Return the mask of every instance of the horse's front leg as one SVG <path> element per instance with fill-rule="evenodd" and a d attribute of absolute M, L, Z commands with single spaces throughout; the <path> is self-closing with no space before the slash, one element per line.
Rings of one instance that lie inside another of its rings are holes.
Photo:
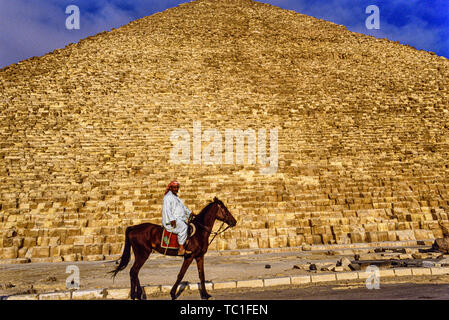
<path fill-rule="evenodd" d="M 204 263 L 204 255 L 201 256 L 195 258 L 198 265 L 197 266 L 199 274 L 200 282 L 200 294 L 202 299 L 208 299 L 212 296 L 210 295 L 209 295 L 206 289 L 205 282 Z"/>
<path fill-rule="evenodd" d="M 176 293 L 178 285 L 179 285 L 183 278 L 185 273 L 193 260 L 193 257 L 191 256 L 185 258 L 182 266 L 177 278 L 177 280 L 173 286 L 170 292 L 170 293 L 172 300 L 175 300 L 176 298 Z"/>

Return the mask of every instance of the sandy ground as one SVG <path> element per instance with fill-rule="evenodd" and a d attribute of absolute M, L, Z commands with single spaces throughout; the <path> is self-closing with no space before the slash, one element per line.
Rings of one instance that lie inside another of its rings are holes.
<path fill-rule="evenodd" d="M 131 261 L 127 268 L 119 273 L 114 281 L 107 272 L 113 270 L 116 265 L 114 261 L 78 262 L 40 263 L 5 265 L 0 265 L 0 296 L 35 292 L 40 293 L 54 291 L 66 291 L 66 280 L 72 273 L 65 273 L 68 266 L 74 265 L 79 268 L 80 290 L 99 288 L 121 288 L 129 286 L 129 271 L 133 261 Z M 340 256 L 330 256 L 324 253 L 301 253 L 290 252 L 286 253 L 273 253 L 246 255 L 212 256 L 205 255 L 205 267 L 206 281 L 225 281 L 277 277 L 301 274 L 305 274 L 309 272 L 293 268 L 295 264 L 310 262 L 336 261 Z M 175 281 L 183 261 L 182 257 L 170 257 L 157 254 L 150 256 L 138 275 L 142 286 L 160 284 L 172 285 Z M 199 281 L 196 262 L 193 262 L 185 275 L 184 280 L 195 283 Z"/>
<path fill-rule="evenodd" d="M 107 272 L 113 270 L 116 265 L 116 261 L 74 262 L 40 263 L 0 265 L 0 296 L 4 296 L 16 294 L 37 293 L 60 291 L 67 291 L 66 280 L 72 275 L 71 271 L 65 272 L 69 266 L 76 266 L 79 270 L 80 290 L 107 288 L 129 288 L 129 271 L 133 262 L 132 259 L 127 268 L 119 273 L 114 281 Z M 205 267 L 206 281 L 212 281 L 217 282 L 221 281 L 240 280 L 289 276 L 304 274 L 310 274 L 312 272 L 295 268 L 295 265 L 318 262 L 335 262 L 344 256 L 353 260 L 354 255 L 347 252 L 343 254 L 329 253 L 329 251 L 299 251 L 297 252 L 281 252 L 252 254 L 228 255 L 206 254 L 205 261 Z M 175 281 L 182 264 L 183 258 L 163 256 L 159 254 L 152 254 L 138 274 L 142 286 L 153 285 L 172 285 Z M 183 280 L 192 283 L 199 282 L 197 267 L 194 261 L 185 275 Z M 419 277 L 415 277 L 417 281 L 421 281 Z"/>

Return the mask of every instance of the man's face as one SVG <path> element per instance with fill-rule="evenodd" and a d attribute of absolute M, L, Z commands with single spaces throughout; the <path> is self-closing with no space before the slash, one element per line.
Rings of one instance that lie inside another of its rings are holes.
<path fill-rule="evenodd" d="M 179 190 L 179 186 L 177 185 L 175 186 L 171 186 L 171 190 L 173 194 L 174 193 L 176 196 Z"/>

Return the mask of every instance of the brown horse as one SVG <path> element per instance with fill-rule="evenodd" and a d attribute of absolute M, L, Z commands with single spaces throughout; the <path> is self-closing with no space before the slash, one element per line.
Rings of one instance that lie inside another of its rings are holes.
<path fill-rule="evenodd" d="M 235 226 L 237 221 L 222 202 L 215 197 L 200 213 L 193 218 L 191 222 L 195 225 L 196 233 L 190 238 L 186 249 L 193 252 L 184 256 L 184 261 L 176 281 L 171 290 L 170 293 L 173 300 L 177 298 L 176 294 L 178 286 L 182 280 L 185 273 L 193 260 L 196 259 L 201 284 L 200 289 L 200 294 L 202 299 L 207 299 L 211 297 L 206 291 L 204 269 L 204 256 L 207 251 L 209 244 L 209 239 L 215 220 L 219 220 L 231 227 Z M 165 255 L 176 256 L 178 251 L 177 249 L 169 249 L 161 248 L 161 242 L 163 227 L 152 223 L 144 223 L 138 225 L 127 227 L 126 232 L 125 245 L 123 253 L 120 259 L 120 263 L 115 270 L 110 272 L 115 277 L 118 272 L 126 268 L 130 259 L 130 248 L 132 247 L 135 257 L 135 261 L 130 271 L 131 291 L 131 299 L 142 299 L 142 290 L 137 274 L 153 250 Z"/>

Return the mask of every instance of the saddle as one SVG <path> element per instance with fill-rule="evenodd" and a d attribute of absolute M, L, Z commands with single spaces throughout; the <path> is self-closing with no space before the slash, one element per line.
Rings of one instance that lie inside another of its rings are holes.
<path fill-rule="evenodd" d="M 168 249 L 179 249 L 178 236 L 177 234 L 173 233 L 171 233 L 164 228 L 163 231 L 161 241 L 161 248 Z M 190 238 L 194 235 L 196 231 L 196 227 L 193 223 L 189 223 L 188 226 L 188 230 L 187 234 L 188 234 L 185 246 L 187 247 Z"/>

